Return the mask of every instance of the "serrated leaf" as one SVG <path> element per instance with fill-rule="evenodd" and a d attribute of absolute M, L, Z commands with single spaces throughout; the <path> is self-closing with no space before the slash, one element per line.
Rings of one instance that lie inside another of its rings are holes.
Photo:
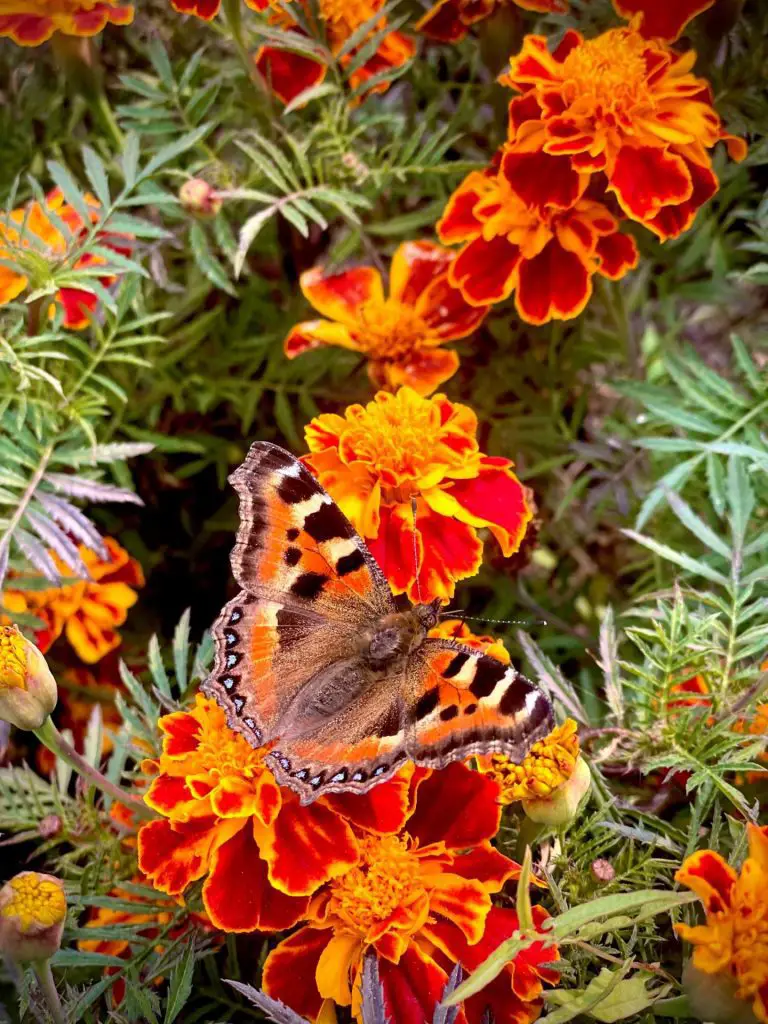
<path fill-rule="evenodd" d="M 194 146 L 209 134 L 214 126 L 207 122 L 161 149 L 147 164 L 140 173 L 140 180 L 148 179 L 160 169 Z"/>
<path fill-rule="evenodd" d="M 77 212 L 85 226 L 90 226 L 94 209 L 87 204 L 81 190 L 67 168 L 56 161 L 48 161 L 47 166 L 50 175 L 61 191 L 67 203 Z"/>
<path fill-rule="evenodd" d="M 43 477 L 58 491 L 76 497 L 95 502 L 119 502 L 143 505 L 143 500 L 132 491 L 112 485 L 86 479 L 81 477 L 49 472 Z"/>
<path fill-rule="evenodd" d="M 192 983 L 195 963 L 194 946 L 188 945 L 181 960 L 175 968 L 171 976 L 164 1020 L 164 1024 L 173 1024 L 189 999 L 192 991 Z"/>
<path fill-rule="evenodd" d="M 666 560 L 672 562 L 688 571 L 701 576 L 723 586 L 728 586 L 728 578 L 702 561 L 697 560 L 686 554 L 678 551 L 649 537 L 628 529 L 622 529 L 622 533 Z"/>
<path fill-rule="evenodd" d="M 111 202 L 110 192 L 107 174 L 103 162 L 94 150 L 89 145 L 84 145 L 82 149 L 83 160 L 87 176 L 93 190 L 102 207 L 107 209 Z"/>
<path fill-rule="evenodd" d="M 191 611 L 188 607 L 182 615 L 174 631 L 173 644 L 174 667 L 178 686 L 182 693 L 186 690 L 188 683 L 189 644 L 190 628 L 190 617 Z"/>
<path fill-rule="evenodd" d="M 230 979 L 222 979 L 259 1009 L 275 1024 L 308 1024 L 305 1018 L 301 1017 L 280 1001 L 271 998 L 262 992 L 249 985 Z"/>
<path fill-rule="evenodd" d="M 379 975 L 378 962 L 378 954 L 370 949 L 363 959 L 362 984 L 362 1014 L 363 1024 L 390 1024 L 390 1019 L 385 1007 L 384 993 Z"/>
<path fill-rule="evenodd" d="M 196 262 L 202 272 L 214 286 L 233 296 L 238 294 L 229 279 L 223 266 L 210 250 L 205 230 L 199 222 L 193 222 L 190 228 L 190 245 Z"/>

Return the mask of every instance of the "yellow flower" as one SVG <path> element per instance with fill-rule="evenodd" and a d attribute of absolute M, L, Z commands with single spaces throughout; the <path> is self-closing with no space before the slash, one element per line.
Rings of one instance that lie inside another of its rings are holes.
<path fill-rule="evenodd" d="M 62 882 L 54 876 L 28 871 L 15 875 L 0 891 L 0 952 L 17 961 L 45 960 L 49 958 L 59 949 L 67 908 Z"/>
<path fill-rule="evenodd" d="M 57 685 L 41 652 L 13 626 L 0 626 L 0 718 L 19 728 L 29 730 L 39 728 L 55 708 L 57 701 Z"/>
<path fill-rule="evenodd" d="M 732 986 L 735 998 L 751 1004 L 755 1017 L 764 1024 L 768 1024 L 768 828 L 749 824 L 748 828 L 749 854 L 739 874 L 716 852 L 709 850 L 699 851 L 687 858 L 675 876 L 676 881 L 688 886 L 701 898 L 706 914 L 706 924 L 697 926 L 676 925 L 676 930 L 681 937 L 694 945 L 693 968 L 708 975 L 718 975 Z"/>
<path fill-rule="evenodd" d="M 580 750 L 576 721 L 568 718 L 562 725 L 555 728 L 547 737 L 535 743 L 521 764 L 514 763 L 503 755 L 493 755 L 483 760 L 481 770 L 495 779 L 500 785 L 502 802 L 505 804 L 551 796 L 554 791 L 570 779 L 575 769 Z"/>

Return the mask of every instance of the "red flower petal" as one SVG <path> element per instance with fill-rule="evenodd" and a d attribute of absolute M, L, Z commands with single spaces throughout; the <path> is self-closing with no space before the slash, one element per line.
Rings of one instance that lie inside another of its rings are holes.
<path fill-rule="evenodd" d="M 614 191 L 621 206 L 628 215 L 639 221 L 647 221 L 656 216 L 662 207 L 681 204 L 691 197 L 693 190 L 692 177 L 686 164 L 681 157 L 661 149 L 649 146 L 623 146 L 617 156 L 613 170 L 609 177 L 609 190 Z"/>
<path fill-rule="evenodd" d="M 138 860 L 140 871 L 149 878 L 157 889 L 170 895 L 178 895 L 192 882 L 202 877 L 206 872 L 213 843 L 217 835 L 216 819 L 208 819 L 191 828 L 173 827 L 165 819 L 150 822 L 142 826 L 138 835 Z"/>
<path fill-rule="evenodd" d="M 486 195 L 492 179 L 480 172 L 472 172 L 453 193 L 450 198 L 436 229 L 441 241 L 450 244 L 466 241 L 476 236 L 481 229 L 482 223 L 473 213 L 474 208 L 482 197 Z"/>
<path fill-rule="evenodd" d="M 160 774 L 153 779 L 150 786 L 145 795 L 145 801 L 147 805 L 162 814 L 170 817 L 173 812 L 178 810 L 180 805 L 196 802 L 196 798 L 187 786 L 186 779 L 173 777 L 165 774 Z"/>
<path fill-rule="evenodd" d="M 518 879 L 521 870 L 520 865 L 511 860 L 494 848 L 486 841 L 479 846 L 460 854 L 455 859 L 450 871 L 469 879 L 474 879 L 482 883 L 486 888 L 488 892 L 499 892 L 509 879 Z"/>
<path fill-rule="evenodd" d="M 200 722 L 191 714 L 181 711 L 165 715 L 159 720 L 160 729 L 164 733 L 163 744 L 163 753 L 170 757 L 182 757 L 197 750 L 201 728 Z"/>
<path fill-rule="evenodd" d="M 508 135 L 510 140 L 514 140 L 520 127 L 528 121 L 535 121 L 541 118 L 542 111 L 538 100 L 533 92 L 514 98 L 509 102 L 509 128 Z"/>
<path fill-rule="evenodd" d="M 333 933 L 330 929 L 317 929 L 309 927 L 303 927 L 281 942 L 268 956 L 264 964 L 262 979 L 262 988 L 267 995 L 288 1005 L 297 1013 L 310 1020 L 315 1020 L 321 1009 L 322 999 L 318 991 L 315 978 L 318 962 Z"/>
<path fill-rule="evenodd" d="M 255 58 L 255 63 L 258 70 L 270 86 L 275 95 L 284 103 L 289 103 L 305 90 L 322 82 L 326 73 L 325 65 L 301 54 L 270 47 L 261 47 Z"/>
<path fill-rule="evenodd" d="M 600 237 L 597 243 L 596 252 L 600 260 L 599 272 L 604 276 L 612 280 L 619 280 L 631 269 L 637 266 L 639 254 L 635 240 L 629 235 L 615 232 L 610 235 Z"/>
<path fill-rule="evenodd" d="M 430 912 L 440 915 L 458 927 L 470 943 L 479 941 L 482 937 L 486 918 L 491 906 L 490 895 L 479 881 L 463 878 L 448 871 L 443 871 L 432 879 L 432 890 L 430 896 Z"/>
<path fill-rule="evenodd" d="M 543 1000 L 539 999 L 530 1001 L 521 1000 L 511 989 L 509 971 L 503 971 L 477 994 L 469 998 L 465 1003 L 465 1012 L 468 1024 L 485 1024 L 488 1019 L 487 1011 L 490 1010 L 494 1024 L 531 1024 L 539 1018 L 543 1005 Z"/>
<path fill-rule="evenodd" d="M 460 288 L 464 297 L 470 304 L 478 306 L 491 304 L 507 298 L 515 287 L 517 266 L 520 261 L 520 250 L 503 236 L 497 236 L 487 241 L 481 237 L 469 243 L 459 254 L 450 271 L 451 281 Z"/>
<path fill-rule="evenodd" d="M 456 352 L 439 349 L 417 348 L 406 362 L 377 362 L 368 364 L 371 378 L 378 386 L 393 390 L 401 386 L 409 386 L 420 395 L 427 396 L 431 394 L 457 371 L 459 364 L 459 358 Z"/>
<path fill-rule="evenodd" d="M 313 893 L 321 884 L 343 873 L 356 864 L 359 858 L 359 850 L 349 824 L 320 801 L 302 807 L 294 794 L 284 794 L 282 807 L 271 827 L 262 827 L 254 820 L 254 833 L 263 857 L 269 866 L 269 877 L 272 885 L 293 896 L 301 896 Z"/>
<path fill-rule="evenodd" d="M 206 20 L 212 20 L 218 12 L 220 7 L 220 0 L 171 0 L 172 7 L 176 10 L 182 13 L 195 15 Z"/>
<path fill-rule="evenodd" d="M 18 45 L 31 46 L 36 46 L 48 40 L 55 30 L 54 24 L 51 18 L 33 15 L 12 14 L 8 15 L 0 15 L 0 36 L 10 36 Z"/>
<path fill-rule="evenodd" d="M 677 237 L 690 227 L 700 207 L 716 193 L 718 188 L 718 180 L 712 169 L 692 163 L 687 164 L 693 183 L 693 190 L 688 200 L 677 205 L 663 207 L 657 215 L 643 223 L 663 240 Z"/>
<path fill-rule="evenodd" d="M 390 272 L 390 297 L 406 305 L 414 305 L 421 294 L 431 282 L 445 273 L 453 258 L 453 252 L 429 241 L 408 241 L 400 245 L 393 255 Z"/>
<path fill-rule="evenodd" d="M 537 207 L 542 210 L 557 207 L 568 210 L 583 192 L 586 182 L 573 168 L 571 161 L 567 156 L 556 156 L 542 151 L 530 152 L 520 152 L 508 149 L 502 158 L 501 171 L 516 193 L 530 207 Z"/>
<path fill-rule="evenodd" d="M 422 19 L 416 24 L 416 29 L 431 38 L 441 42 L 454 43 L 463 39 L 468 31 L 468 26 L 462 22 L 460 0 L 439 0 Z"/>
<path fill-rule="evenodd" d="M 381 276 L 375 268 L 367 266 L 360 266 L 342 272 L 326 274 L 322 267 L 316 267 L 301 275 L 300 284 L 302 292 L 315 309 L 330 320 L 352 326 L 358 323 L 360 316 L 360 307 L 369 302 L 384 302 L 384 296 Z"/>
<path fill-rule="evenodd" d="M 380 511 L 380 523 L 377 537 L 368 541 L 368 547 L 384 573 L 395 595 L 408 592 L 415 579 L 417 568 L 417 560 L 420 564 L 423 554 L 423 541 L 419 532 L 414 536 L 413 516 L 410 506 L 399 505 L 395 506 L 383 506 Z"/>
<path fill-rule="evenodd" d="M 428 508 L 417 510 L 417 530 L 422 540 L 423 554 L 421 558 L 418 586 L 413 582 L 408 593 L 411 600 L 428 602 L 437 598 L 447 599 L 453 596 L 456 581 L 472 576 L 478 571 L 482 558 L 482 544 L 473 527 L 454 519 L 438 514 Z M 413 550 L 413 537 L 411 524 L 411 550 Z"/>
<path fill-rule="evenodd" d="M 468 518 L 475 521 L 475 525 L 487 525 L 501 546 L 504 556 L 508 557 L 518 549 L 532 516 L 523 486 L 513 472 L 509 460 L 497 457 L 483 456 L 480 461 L 480 468 L 475 478 L 452 481 L 444 493 L 468 513 Z M 455 514 L 460 517 L 458 509 Z"/>
<path fill-rule="evenodd" d="M 423 845 L 444 841 L 448 848 L 461 849 L 478 845 L 495 836 L 499 826 L 501 809 L 498 799 L 499 792 L 497 784 L 485 775 L 470 769 L 457 761 L 442 769 L 435 771 L 421 782 L 417 791 L 416 807 L 407 824 L 407 831 Z"/>
<path fill-rule="evenodd" d="M 308 899 L 286 895 L 271 886 L 268 879 L 267 864 L 262 860 L 251 827 L 244 827 L 215 850 L 211 861 L 210 872 L 203 888 L 203 899 L 206 910 L 214 926 L 226 932 L 279 931 L 293 926 L 306 914 Z"/>
<path fill-rule="evenodd" d="M 349 820 L 352 824 L 371 832 L 382 834 L 398 832 L 404 825 L 411 808 L 411 780 L 413 773 L 409 768 L 400 772 L 386 782 L 375 787 L 365 794 L 341 793 L 330 794 L 321 799 L 337 814 Z"/>
<path fill-rule="evenodd" d="M 658 37 L 672 42 L 679 37 L 690 20 L 713 5 L 714 0 L 647 0 L 613 0 L 614 6 L 618 14 L 629 19 L 641 13 L 640 31 L 645 38 Z"/>
<path fill-rule="evenodd" d="M 469 305 L 464 299 L 459 290 L 450 284 L 447 272 L 426 287 L 416 306 L 416 310 L 435 334 L 445 341 L 463 338 L 475 330 L 482 322 L 488 312 L 486 308 Z"/>
<path fill-rule="evenodd" d="M 436 1004 L 440 1002 L 447 980 L 447 975 L 434 961 L 413 944 L 401 958 L 398 965 L 379 957 L 379 974 L 390 1019 L 398 1024 L 421 1024 L 432 1020 Z M 461 1008 L 455 1020 L 457 1024 L 467 1024 Z"/>
<path fill-rule="evenodd" d="M 691 888 L 701 899 L 708 913 L 718 913 L 731 907 L 731 891 L 737 879 L 737 874 L 718 853 L 708 850 L 702 850 L 687 858 L 675 876 L 675 880 Z"/>
<path fill-rule="evenodd" d="M 537 256 L 521 263 L 515 302 L 518 313 L 528 323 L 539 325 L 553 319 L 564 320 L 574 318 L 583 310 L 592 294 L 591 277 L 583 261 L 574 253 L 563 248 L 556 238 L 551 240 Z"/>

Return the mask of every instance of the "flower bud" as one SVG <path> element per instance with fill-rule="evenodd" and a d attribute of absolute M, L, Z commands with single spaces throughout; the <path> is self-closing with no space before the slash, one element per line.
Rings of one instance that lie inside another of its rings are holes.
<path fill-rule="evenodd" d="M 32 730 L 40 728 L 55 708 L 57 701 L 57 685 L 42 653 L 13 626 L 0 626 L 0 718 L 21 729 Z"/>
<path fill-rule="evenodd" d="M 191 178 L 182 185 L 179 194 L 180 201 L 185 210 L 190 213 L 205 217 L 211 217 L 216 215 L 223 205 L 222 200 L 212 185 L 200 178 Z"/>
<path fill-rule="evenodd" d="M 565 826 L 575 819 L 581 801 L 591 786 L 591 777 L 589 766 L 579 754 L 570 777 L 559 786 L 547 797 L 530 799 L 522 801 L 522 807 L 529 819 L 537 823 L 549 826 Z"/>
<path fill-rule="evenodd" d="M 757 1019 L 748 1002 L 736 998 L 737 982 L 726 973 L 709 974 L 698 968 L 689 959 L 684 966 L 682 975 L 683 987 L 694 1015 L 698 1019 L 717 1024 L 758 1024 Z"/>
<path fill-rule="evenodd" d="M 0 889 L 0 953 L 17 962 L 48 960 L 60 947 L 67 908 L 63 884 L 57 877 L 26 870 L 16 875 Z"/>

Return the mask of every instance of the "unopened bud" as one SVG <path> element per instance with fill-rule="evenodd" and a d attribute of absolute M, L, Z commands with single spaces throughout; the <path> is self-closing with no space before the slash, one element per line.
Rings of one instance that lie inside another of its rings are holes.
<path fill-rule="evenodd" d="M 0 631 L 0 718 L 19 728 L 27 730 L 39 729 L 55 708 L 57 701 L 57 685 L 42 653 L 13 626 L 1 626 Z"/>
<path fill-rule="evenodd" d="M 591 777 L 589 767 L 579 754 L 572 773 L 568 779 L 559 786 L 547 797 L 522 801 L 522 807 L 529 819 L 537 823 L 552 826 L 565 826 L 575 819 L 581 801 L 591 786 Z"/>
<path fill-rule="evenodd" d="M 62 829 L 62 822 L 60 817 L 55 814 L 50 814 L 42 818 L 38 826 L 38 830 L 42 838 L 46 839 L 54 837 L 60 833 Z"/>
<path fill-rule="evenodd" d="M 211 217 L 216 215 L 223 205 L 223 201 L 211 184 L 202 179 L 193 178 L 186 181 L 181 187 L 179 194 L 179 198 L 182 205 L 188 212 L 205 217 Z"/>
<path fill-rule="evenodd" d="M 16 875 L 0 889 L 0 953 L 17 962 L 48 960 L 60 947 L 67 908 L 63 885 L 59 879 L 48 874 L 26 871 Z"/>
<path fill-rule="evenodd" d="M 607 860 L 603 858 L 598 858 L 593 861 L 591 865 L 591 872 L 595 881 L 603 883 L 610 883 L 615 877 L 615 870 L 612 864 Z"/>

